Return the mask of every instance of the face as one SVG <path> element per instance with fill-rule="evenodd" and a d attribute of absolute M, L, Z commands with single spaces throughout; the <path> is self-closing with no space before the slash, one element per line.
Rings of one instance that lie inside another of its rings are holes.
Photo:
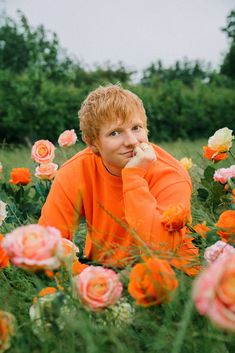
<path fill-rule="evenodd" d="M 124 168 L 127 163 L 133 156 L 133 151 L 134 147 L 143 142 L 148 142 L 147 130 L 143 121 L 141 117 L 140 113 L 133 113 L 128 121 L 128 122 L 123 123 L 119 120 L 106 124 L 101 127 L 99 135 L 99 139 L 95 145 L 98 150 L 101 157 L 105 166 L 110 173 L 114 175 L 120 176 L 122 168 Z"/>

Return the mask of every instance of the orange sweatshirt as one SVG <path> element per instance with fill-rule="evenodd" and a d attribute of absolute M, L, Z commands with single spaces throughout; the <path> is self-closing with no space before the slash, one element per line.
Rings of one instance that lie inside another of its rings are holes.
<path fill-rule="evenodd" d="M 158 146 L 153 145 L 157 155 L 157 159 L 147 172 L 141 168 L 123 168 L 121 177 L 111 175 L 104 166 L 100 157 L 94 154 L 89 147 L 78 153 L 64 164 L 59 170 L 51 188 L 49 195 L 43 208 L 39 224 L 54 226 L 61 230 L 64 237 L 72 239 L 74 231 L 78 228 L 81 216 L 85 217 L 87 224 L 87 231 L 85 249 L 85 254 L 88 258 L 103 264 L 121 267 L 132 261 L 132 257 L 146 245 L 151 249 L 162 251 L 172 251 L 184 243 L 185 234 L 181 231 L 177 233 L 170 233 L 163 228 L 161 218 L 163 211 L 172 205 L 182 204 L 190 210 L 190 200 L 192 187 L 189 175 L 177 160 Z"/>

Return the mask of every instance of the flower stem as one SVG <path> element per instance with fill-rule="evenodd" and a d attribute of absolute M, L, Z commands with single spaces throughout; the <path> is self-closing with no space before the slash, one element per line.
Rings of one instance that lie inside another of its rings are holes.
<path fill-rule="evenodd" d="M 180 328 L 176 336 L 174 341 L 174 345 L 172 350 L 171 353 L 178 353 L 182 352 L 182 346 L 184 339 L 189 323 L 193 309 L 193 307 L 194 305 L 191 297 L 189 297 L 189 298 L 185 305 L 184 311 L 182 315 L 182 319 L 180 323 Z"/>
<path fill-rule="evenodd" d="M 230 149 L 229 152 L 233 159 L 235 160 L 235 157 L 231 151 Z"/>

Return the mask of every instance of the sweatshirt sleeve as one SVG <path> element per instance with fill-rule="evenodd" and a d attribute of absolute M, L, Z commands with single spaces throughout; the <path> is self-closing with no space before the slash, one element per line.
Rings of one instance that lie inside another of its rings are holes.
<path fill-rule="evenodd" d="M 177 232 L 171 233 L 164 229 L 161 221 L 163 212 L 171 206 L 177 205 L 180 203 L 190 211 L 191 183 L 185 177 L 173 172 L 171 179 L 173 181 L 162 184 L 161 187 L 157 187 L 151 182 L 151 191 L 147 180 L 145 178 L 146 170 L 139 168 L 124 168 L 122 172 L 123 186 L 125 217 L 128 224 L 132 230 L 133 228 L 142 242 L 154 249 L 162 248 L 160 249 L 175 249 L 182 240 L 183 232 Z"/>
<path fill-rule="evenodd" d="M 41 216 L 38 223 L 45 226 L 53 226 L 60 230 L 63 237 L 72 240 L 73 235 L 74 231 L 78 228 L 80 222 L 81 204 L 81 197 L 77 198 L 76 202 L 70 198 L 64 187 L 64 183 L 60 182 L 59 178 L 55 178 L 52 184 L 51 189 L 49 193 L 46 201 L 42 209 Z"/>

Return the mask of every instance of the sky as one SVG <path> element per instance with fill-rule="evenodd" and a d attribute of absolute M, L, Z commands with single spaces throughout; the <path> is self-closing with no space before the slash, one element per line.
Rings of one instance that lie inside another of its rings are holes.
<path fill-rule="evenodd" d="M 65 48 L 68 55 L 79 60 L 86 68 L 92 68 L 96 64 L 103 65 L 108 61 L 114 65 L 121 61 L 127 69 L 141 71 L 160 58 L 165 66 L 174 64 L 176 60 L 182 60 L 186 58 L 190 60 L 201 60 L 206 63 L 211 63 L 213 68 L 218 68 L 223 59 L 223 55 L 228 51 L 229 45 L 226 34 L 221 31 L 222 27 L 226 25 L 226 17 L 235 6 L 235 0 L 0 0 L 0 5 L 11 18 L 18 19 L 17 9 L 21 10 L 28 20 L 29 24 L 33 27 L 43 24 L 46 29 L 55 32 L 58 36 L 61 47 Z"/>

